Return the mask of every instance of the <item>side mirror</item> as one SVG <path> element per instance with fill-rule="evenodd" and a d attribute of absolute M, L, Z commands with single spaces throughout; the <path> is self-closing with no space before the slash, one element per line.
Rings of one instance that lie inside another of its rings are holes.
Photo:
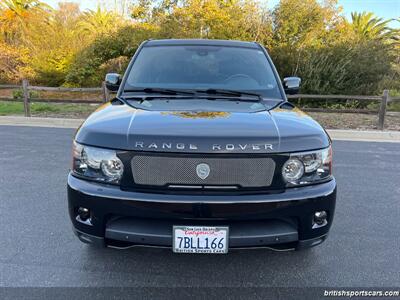
<path fill-rule="evenodd" d="M 300 88 L 301 78 L 297 77 L 287 77 L 283 79 L 283 82 L 285 93 L 291 95 L 296 94 L 298 93 Z"/>
<path fill-rule="evenodd" d="M 118 91 L 121 82 L 121 78 L 120 74 L 114 73 L 107 73 L 105 79 L 105 84 L 108 90 L 113 91 Z"/>

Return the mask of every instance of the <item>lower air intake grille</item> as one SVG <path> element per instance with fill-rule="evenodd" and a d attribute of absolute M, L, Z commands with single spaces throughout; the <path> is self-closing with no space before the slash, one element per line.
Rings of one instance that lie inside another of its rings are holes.
<path fill-rule="evenodd" d="M 135 184 L 142 185 L 160 186 L 177 185 L 198 185 L 202 186 L 207 185 L 237 186 L 245 188 L 254 187 L 267 187 L 271 185 L 275 169 L 275 163 L 273 159 L 269 158 L 223 158 L 209 157 L 165 156 L 135 155 L 131 162 L 132 171 Z M 209 176 L 202 180 L 198 175 L 196 169 L 199 164 L 207 164 L 209 167 Z"/>

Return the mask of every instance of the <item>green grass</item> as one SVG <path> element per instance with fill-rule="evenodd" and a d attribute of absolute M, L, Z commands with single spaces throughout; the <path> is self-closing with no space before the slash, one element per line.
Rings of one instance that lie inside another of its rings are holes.
<path fill-rule="evenodd" d="M 394 102 L 389 102 L 387 106 L 387 111 L 389 111 L 400 112 L 400 101 L 392 101 Z M 366 107 L 369 109 L 375 110 L 373 109 L 379 110 L 380 106 L 380 102 L 373 102 Z"/>
<path fill-rule="evenodd" d="M 31 114 L 34 115 L 56 114 L 67 115 L 69 114 L 74 115 L 78 115 L 82 114 L 82 116 L 86 115 L 90 113 L 95 110 L 97 106 L 86 104 L 60 104 L 38 103 L 31 103 Z M 0 101 L 0 115 L 24 115 L 24 110 L 23 103 L 19 102 L 10 102 Z"/>
<path fill-rule="evenodd" d="M 388 109 L 389 111 L 393 111 L 400 112 L 400 101 L 392 101 L 394 102 L 390 102 L 388 105 Z"/>

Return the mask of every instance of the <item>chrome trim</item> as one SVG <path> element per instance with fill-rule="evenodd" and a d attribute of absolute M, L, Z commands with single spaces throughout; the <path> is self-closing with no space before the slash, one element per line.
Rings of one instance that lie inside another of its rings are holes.
<path fill-rule="evenodd" d="M 318 225 L 317 223 L 313 222 L 312 229 L 317 229 L 325 226 L 328 225 L 328 221 L 325 219 L 323 223 L 324 224 Z"/>
<path fill-rule="evenodd" d="M 81 218 L 78 214 L 75 219 L 76 219 L 77 222 L 90 226 L 93 226 L 92 221 L 92 220 L 93 219 L 89 218 L 86 220 L 85 221 L 81 219 Z"/>
<path fill-rule="evenodd" d="M 201 189 L 204 187 L 200 185 L 168 185 L 168 188 L 175 188 L 190 189 Z"/>
<path fill-rule="evenodd" d="M 168 188 L 188 189 L 233 189 L 237 190 L 239 188 L 236 186 L 219 186 L 201 185 L 168 185 Z"/>
<path fill-rule="evenodd" d="M 239 188 L 236 186 L 204 186 L 205 189 L 233 189 L 237 190 Z"/>
<path fill-rule="evenodd" d="M 136 150 L 156 150 L 160 149 L 167 150 L 190 150 L 195 151 L 199 150 L 198 145 L 191 143 L 174 143 L 169 141 L 159 142 L 153 142 L 135 141 L 133 147 Z M 213 144 L 208 147 L 211 151 L 222 151 L 220 150 L 229 151 L 247 151 L 245 150 L 262 151 L 264 150 L 269 151 L 273 151 L 273 145 L 269 143 L 228 143 L 226 144 Z"/>

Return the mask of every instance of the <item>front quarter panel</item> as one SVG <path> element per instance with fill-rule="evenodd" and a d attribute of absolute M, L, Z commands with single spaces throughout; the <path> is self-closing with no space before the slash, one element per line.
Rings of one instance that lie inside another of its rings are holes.
<path fill-rule="evenodd" d="M 290 110 L 286 109 L 277 108 L 269 112 L 274 120 L 279 132 L 280 138 L 280 148 L 281 152 L 295 152 L 326 148 L 330 145 L 330 139 L 322 126 L 308 115 L 299 109 L 295 108 Z"/>
<path fill-rule="evenodd" d="M 76 135 L 75 140 L 79 143 L 87 145 L 116 149 L 127 149 L 127 142 L 128 144 L 127 134 L 131 122 L 135 115 L 136 111 L 133 107 L 126 105 L 112 105 L 111 103 L 107 103 L 98 108 L 93 114 L 89 116 L 79 129 Z"/>

